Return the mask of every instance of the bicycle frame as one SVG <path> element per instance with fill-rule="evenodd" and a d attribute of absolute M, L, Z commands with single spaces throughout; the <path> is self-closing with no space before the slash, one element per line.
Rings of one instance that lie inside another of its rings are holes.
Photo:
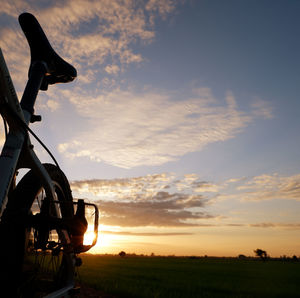
<path fill-rule="evenodd" d="M 9 131 L 0 156 L 0 197 L 1 215 L 7 202 L 8 191 L 15 177 L 16 170 L 22 167 L 32 169 L 38 173 L 42 180 L 47 196 L 53 200 L 55 200 L 55 192 L 50 178 L 47 172 L 33 150 L 33 146 L 30 141 L 29 137 L 27 133 L 16 120 L 10 112 L 12 111 L 16 116 L 23 120 L 26 125 L 29 125 L 32 114 L 26 110 L 21 108 L 9 73 L 1 50 L 0 48 L 0 111 L 9 125 Z M 31 78 L 29 78 L 26 88 L 30 84 Z"/>
<path fill-rule="evenodd" d="M 20 168 L 29 168 L 36 172 L 38 177 L 40 177 L 47 196 L 52 201 L 56 200 L 55 190 L 50 177 L 39 159 L 35 153 L 28 134 L 20 120 L 28 126 L 32 119 L 34 104 L 44 76 L 46 66 L 43 62 L 39 62 L 34 65 L 32 73 L 29 78 L 20 104 L 16 94 L 4 57 L 0 48 L 0 112 L 8 124 L 9 131 L 0 156 L 0 218 L 7 203 L 9 190 L 13 185 L 15 181 L 16 171 Z M 68 286 L 47 296 L 48 298 L 53 297 L 68 297 L 70 291 L 75 287 L 72 280 Z"/>

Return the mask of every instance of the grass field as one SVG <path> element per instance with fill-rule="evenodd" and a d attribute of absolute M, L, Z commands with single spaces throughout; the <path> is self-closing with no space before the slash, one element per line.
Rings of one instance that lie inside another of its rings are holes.
<path fill-rule="evenodd" d="M 244 260 L 225 258 L 212 258 L 154 257 L 131 257 L 83 255 L 83 264 L 79 271 L 82 282 L 94 288 L 117 297 L 212 297 L 300 297 L 300 262 L 287 262 L 271 260 L 265 262 L 258 260 Z"/>

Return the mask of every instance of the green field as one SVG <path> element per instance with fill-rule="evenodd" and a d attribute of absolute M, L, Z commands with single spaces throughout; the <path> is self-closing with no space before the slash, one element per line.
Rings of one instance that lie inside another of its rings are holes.
<path fill-rule="evenodd" d="M 258 260 L 248 259 L 244 260 L 225 258 L 200 258 L 168 257 L 134 257 L 104 256 L 82 255 L 83 264 L 79 271 L 81 280 L 84 284 L 116 297 L 235 297 L 300 297 L 300 262 L 285 262 L 277 260 L 269 260 L 265 262 Z"/>

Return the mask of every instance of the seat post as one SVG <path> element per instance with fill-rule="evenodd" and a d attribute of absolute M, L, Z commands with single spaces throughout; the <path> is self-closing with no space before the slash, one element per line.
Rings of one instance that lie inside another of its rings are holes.
<path fill-rule="evenodd" d="M 41 61 L 35 61 L 31 66 L 29 74 L 29 78 L 26 85 L 23 95 L 21 99 L 20 104 L 23 110 L 26 110 L 30 115 L 29 119 L 26 119 L 26 123 L 28 124 L 32 115 L 34 114 L 34 107 L 37 96 L 42 84 L 45 75 L 47 71 L 47 66 L 45 62 Z"/>

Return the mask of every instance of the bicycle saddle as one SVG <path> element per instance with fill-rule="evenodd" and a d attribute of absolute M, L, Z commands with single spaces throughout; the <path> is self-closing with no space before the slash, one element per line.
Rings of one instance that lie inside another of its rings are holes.
<path fill-rule="evenodd" d="M 29 44 L 31 56 L 31 61 L 30 65 L 29 74 L 30 75 L 31 68 L 33 64 L 37 61 L 44 61 L 47 65 L 47 72 L 45 77 L 46 83 L 45 81 L 41 88 L 43 90 L 47 90 L 48 84 L 65 83 L 73 81 L 77 75 L 77 72 L 75 68 L 60 57 L 54 50 L 50 44 L 43 30 L 37 20 L 32 14 L 28 13 L 22 13 L 19 17 L 19 22 L 22 29 L 26 37 Z"/>

